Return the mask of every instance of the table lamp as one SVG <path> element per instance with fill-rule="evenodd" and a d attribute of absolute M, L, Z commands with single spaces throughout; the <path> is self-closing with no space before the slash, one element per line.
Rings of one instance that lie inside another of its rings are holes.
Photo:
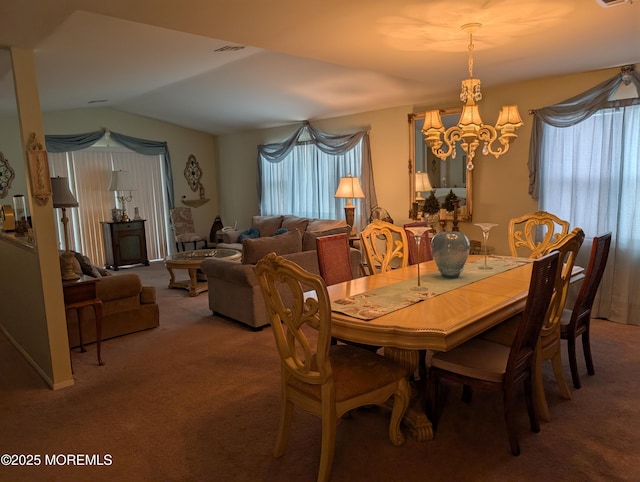
<path fill-rule="evenodd" d="M 348 225 L 352 227 L 352 233 L 354 226 L 354 215 L 355 207 L 352 203 L 352 198 L 364 198 L 365 196 L 361 188 L 360 183 L 358 178 L 350 175 L 340 178 L 340 182 L 335 194 L 335 198 L 347 198 L 347 203 L 344 207 L 346 222 Z"/>
<path fill-rule="evenodd" d="M 126 212 L 126 202 L 130 202 L 132 199 L 132 191 L 136 190 L 131 183 L 128 171 L 119 170 L 117 171 L 112 171 L 111 178 L 108 190 L 116 192 L 116 198 L 120 201 L 122 208 L 122 222 L 129 222 L 129 218 Z M 128 195 L 124 193 L 128 191 Z"/>
<path fill-rule="evenodd" d="M 433 189 L 430 183 L 429 178 L 427 173 L 422 172 L 418 171 L 415 176 L 415 191 L 417 195 L 415 199 L 417 201 L 425 201 L 421 194 L 424 192 L 431 192 Z"/>
<path fill-rule="evenodd" d="M 69 220 L 66 214 L 66 209 L 72 207 L 78 207 L 78 203 L 69 188 L 68 178 L 64 177 L 51 178 L 52 196 L 53 208 L 62 208 L 62 214 L 61 221 L 63 225 L 65 244 L 65 252 L 61 255 L 62 265 L 62 280 L 76 280 L 80 278 L 80 275 L 73 271 L 73 264 L 74 254 L 70 252 L 68 229 L 68 224 Z"/>

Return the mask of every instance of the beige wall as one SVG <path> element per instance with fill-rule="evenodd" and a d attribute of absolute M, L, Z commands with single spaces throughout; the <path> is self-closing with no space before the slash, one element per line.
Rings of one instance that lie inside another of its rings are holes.
<path fill-rule="evenodd" d="M 501 105 L 517 103 L 525 125 L 518 130 L 518 137 L 507 154 L 497 159 L 492 156 L 477 155 L 473 175 L 474 211 L 473 222 L 494 222 L 500 225 L 491 231 L 490 243 L 498 254 L 508 254 L 506 235 L 509 219 L 523 213 L 537 210 L 537 203 L 528 196 L 528 171 L 527 166 L 532 118 L 528 113 L 529 109 L 541 108 L 569 98 L 617 74 L 620 69 L 614 68 L 566 76 L 525 81 L 483 90 L 483 99 L 480 103 L 480 111 L 486 123 L 495 123 Z M 388 210 L 397 225 L 407 222 L 409 209 L 408 164 L 409 153 L 408 114 L 436 107 L 459 106 L 458 91 L 452 91 L 450 97 L 413 105 L 318 121 L 310 120 L 313 126 L 325 132 L 340 133 L 369 129 L 376 189 L 379 205 Z M 280 141 L 295 131 L 299 124 L 289 126 L 222 136 L 218 140 L 219 144 L 221 208 L 224 224 L 232 224 L 237 219 L 239 228 L 248 227 L 252 215 L 257 213 L 259 204 L 255 186 L 257 167 L 256 146 L 261 143 Z M 460 229 L 473 239 L 481 239 L 480 230 L 471 223 L 461 223 Z"/>
<path fill-rule="evenodd" d="M 127 135 L 157 141 L 166 141 L 171 155 L 173 180 L 176 206 L 184 206 L 181 201 L 183 195 L 188 199 L 199 198 L 199 193 L 191 191 L 184 176 L 184 171 L 188 157 L 192 154 L 196 157 L 203 172 L 202 183 L 205 189 L 205 195 L 210 201 L 199 208 L 192 208 L 196 229 L 203 234 L 208 235 L 215 216 L 219 211 L 218 182 L 215 137 L 208 134 L 152 119 L 126 113 L 105 107 L 104 109 L 87 109 L 43 114 L 44 134 L 77 134 L 105 129 Z M 135 199 L 127 205 L 132 208 L 136 206 Z"/>

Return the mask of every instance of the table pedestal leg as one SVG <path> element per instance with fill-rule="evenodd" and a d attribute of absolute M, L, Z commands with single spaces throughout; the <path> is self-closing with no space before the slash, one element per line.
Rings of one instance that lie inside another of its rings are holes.
<path fill-rule="evenodd" d="M 426 405 L 423 395 L 426 387 L 424 379 L 410 381 L 411 391 L 411 401 L 403 420 L 406 426 L 408 427 L 416 441 L 427 441 L 433 439 L 433 430 L 432 425 L 425 412 L 424 408 Z M 406 368 L 408 377 L 413 376 L 419 366 L 421 358 L 420 352 L 415 350 L 408 350 L 389 347 L 384 347 L 384 356 L 394 361 L 400 365 Z M 392 408 L 392 400 L 391 403 L 387 407 Z"/>

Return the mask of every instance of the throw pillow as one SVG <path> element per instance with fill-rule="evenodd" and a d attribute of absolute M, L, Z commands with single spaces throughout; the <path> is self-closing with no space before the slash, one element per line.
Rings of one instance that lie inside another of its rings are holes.
<path fill-rule="evenodd" d="M 82 276 L 83 272 L 79 261 L 77 257 L 74 252 L 70 252 L 75 255 L 70 258 L 72 265 L 72 270 L 76 275 Z M 61 273 L 65 272 L 65 263 L 64 265 L 62 254 L 64 254 L 64 251 L 59 251 L 59 257 Z"/>
<path fill-rule="evenodd" d="M 260 233 L 257 228 L 252 227 L 242 232 L 238 237 L 238 242 L 241 242 L 240 243 L 245 239 L 252 239 L 260 237 Z"/>
<path fill-rule="evenodd" d="M 252 227 L 257 228 L 261 236 L 273 236 L 276 230 L 280 228 L 282 224 L 282 216 L 253 216 L 252 221 Z"/>
<path fill-rule="evenodd" d="M 80 254 L 76 252 L 76 257 L 77 257 L 81 267 L 83 274 L 96 278 L 101 276 L 100 275 L 97 269 L 91 262 L 88 257 Z"/>
<path fill-rule="evenodd" d="M 262 237 L 254 239 L 244 239 L 243 244 L 242 264 L 255 264 L 267 254 L 273 252 L 279 255 L 289 254 L 301 251 L 302 245 L 302 240 L 299 232 L 295 230 L 276 236 Z"/>
<path fill-rule="evenodd" d="M 302 244 L 302 251 L 316 250 L 316 238 L 319 237 L 337 234 L 345 234 L 349 235 L 351 231 L 351 227 L 345 224 L 344 226 L 336 227 L 332 229 L 328 229 L 323 231 L 308 231 L 304 233 Z"/>
<path fill-rule="evenodd" d="M 284 215 L 282 222 L 282 228 L 285 228 L 290 231 L 297 229 L 300 233 L 304 233 L 307 229 L 309 222 L 309 218 L 305 218 L 292 215 Z"/>
<path fill-rule="evenodd" d="M 280 235 L 288 232 L 289 230 L 285 228 L 279 228 L 274 234 L 274 236 Z"/>

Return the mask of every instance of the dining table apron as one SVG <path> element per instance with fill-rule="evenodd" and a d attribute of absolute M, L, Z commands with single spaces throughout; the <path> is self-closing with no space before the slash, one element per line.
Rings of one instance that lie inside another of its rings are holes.
<path fill-rule="evenodd" d="M 485 278 L 450 290 L 370 320 L 358 319 L 336 311 L 332 311 L 332 336 L 338 339 L 385 347 L 385 356 L 391 357 L 407 368 L 408 375 L 413 374 L 418 367 L 420 354 L 427 350 L 447 351 L 523 311 L 526 301 L 531 275 L 532 262 L 524 262 L 511 269 L 493 274 Z M 332 302 L 404 281 L 415 279 L 417 284 L 418 269 L 416 264 L 379 274 L 360 278 L 326 287 Z M 404 419 L 414 438 L 419 441 L 426 441 L 433 438 L 432 425 L 425 412 L 425 379 L 413 384 L 412 403 Z M 420 264 L 420 272 L 423 286 L 426 278 L 438 271 L 436 263 L 432 260 Z M 481 256 L 469 256 L 468 264 L 484 258 Z"/>

